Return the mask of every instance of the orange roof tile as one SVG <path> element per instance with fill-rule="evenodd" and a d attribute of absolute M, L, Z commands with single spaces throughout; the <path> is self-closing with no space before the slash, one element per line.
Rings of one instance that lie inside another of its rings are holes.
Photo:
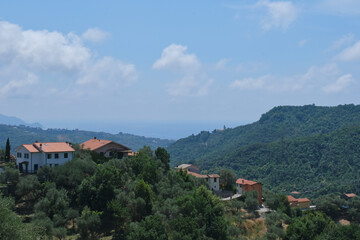
<path fill-rule="evenodd" d="M 209 174 L 209 176 L 208 174 L 209 178 L 219 178 L 221 177 L 217 174 Z"/>
<path fill-rule="evenodd" d="M 302 199 L 297 199 L 298 202 L 310 202 L 310 200 L 306 198 L 300 198 Z"/>
<path fill-rule="evenodd" d="M 236 183 L 242 185 L 253 185 L 258 183 L 253 181 L 252 181 L 241 178 L 240 178 L 238 179 L 237 179 Z"/>
<path fill-rule="evenodd" d="M 189 171 L 187 173 L 197 178 L 206 178 L 209 176 L 205 175 L 196 173 Z"/>
<path fill-rule="evenodd" d="M 40 151 L 38 150 L 31 144 L 22 144 L 24 145 L 20 145 L 22 146 L 27 150 L 32 153 L 35 153 Z"/>
<path fill-rule="evenodd" d="M 350 194 L 344 194 L 349 198 L 356 197 L 357 195 L 353 193 L 348 193 Z"/>
<path fill-rule="evenodd" d="M 287 198 L 289 202 L 297 202 L 298 200 L 292 196 L 288 195 Z"/>
<path fill-rule="evenodd" d="M 34 148 L 35 148 L 44 152 L 73 152 L 75 151 L 68 143 L 64 142 L 47 142 L 39 143 L 39 142 L 33 144 Z"/>
<path fill-rule="evenodd" d="M 96 138 L 92 139 L 91 139 L 81 144 L 82 148 L 84 149 L 95 150 L 107 144 L 113 142 L 109 140 L 94 139 Z"/>

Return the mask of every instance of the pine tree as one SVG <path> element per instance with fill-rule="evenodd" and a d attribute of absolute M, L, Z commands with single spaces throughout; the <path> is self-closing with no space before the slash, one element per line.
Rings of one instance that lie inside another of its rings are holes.
<path fill-rule="evenodd" d="M 6 146 L 5 151 L 5 161 L 8 162 L 10 161 L 10 150 L 11 150 L 9 138 L 7 138 Z"/>

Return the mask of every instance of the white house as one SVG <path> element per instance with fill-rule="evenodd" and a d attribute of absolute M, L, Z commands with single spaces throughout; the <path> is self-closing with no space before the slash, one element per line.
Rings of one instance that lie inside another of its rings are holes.
<path fill-rule="evenodd" d="M 63 142 L 44 142 L 42 143 L 36 142 L 32 144 L 24 144 L 20 146 L 16 149 L 16 163 L 20 172 L 32 173 L 37 171 L 41 167 L 45 165 L 52 167 L 63 164 L 68 161 L 73 160 L 75 150 L 71 147 L 69 143 Z"/>
<path fill-rule="evenodd" d="M 188 174 L 193 176 L 197 178 L 201 178 L 206 180 L 210 189 L 211 190 L 218 191 L 220 190 L 219 185 L 220 176 L 217 174 L 207 174 L 205 175 L 196 173 L 189 171 L 187 171 Z"/>

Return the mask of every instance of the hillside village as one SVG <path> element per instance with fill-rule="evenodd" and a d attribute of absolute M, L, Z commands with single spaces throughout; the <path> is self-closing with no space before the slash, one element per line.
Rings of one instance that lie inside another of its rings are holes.
<path fill-rule="evenodd" d="M 134 152 L 128 147 L 113 141 L 101 139 L 95 137 L 77 145 L 67 142 L 43 142 L 25 143 L 19 146 L 15 150 L 16 154 L 10 156 L 10 162 L 15 163 L 17 174 L 21 174 L 20 177 L 24 179 L 41 174 L 41 176 L 48 171 L 56 171 L 72 162 L 83 152 L 88 154 L 92 154 L 92 158 L 102 159 L 103 165 L 108 161 L 133 162 L 132 165 L 144 157 L 143 152 Z M 221 174 L 215 173 L 202 173 L 200 167 L 193 164 L 182 163 L 174 168 L 174 172 L 176 172 L 185 179 L 185 175 L 191 178 L 199 180 L 196 184 L 205 185 L 217 199 L 221 200 L 232 212 L 227 218 L 233 218 L 242 213 L 237 211 L 238 207 L 247 209 L 248 214 L 253 213 L 248 221 L 253 221 L 260 225 L 277 211 L 285 211 L 279 209 L 275 202 L 283 202 L 296 211 L 298 209 L 305 211 L 309 209 L 316 210 L 316 205 L 311 205 L 311 201 L 307 198 L 297 198 L 301 193 L 293 191 L 283 199 L 279 196 L 277 201 L 273 202 L 274 196 L 268 193 L 264 197 L 262 183 L 242 178 L 235 178 L 230 185 L 231 189 L 225 187 Z M 344 193 L 341 197 L 343 202 L 341 206 L 343 212 L 351 206 L 343 205 L 352 202 L 359 198 L 353 193 Z M 9 177 L 6 185 L 0 185 L 0 189 L 6 197 L 14 194 L 14 185 Z M 168 161 L 170 156 L 166 151 L 157 149 L 156 153 L 161 161 Z M 80 236 L 90 236 L 96 232 L 87 231 L 82 233 L 80 231 Z M 233 227 L 240 229 L 245 227 L 245 225 L 239 224 L 234 224 Z M 260 236 L 267 236 L 270 232 L 256 232 Z M 254 229 L 249 230 L 245 235 L 252 239 L 249 234 L 253 234 Z M 68 233 L 75 232 L 75 227 L 71 228 L 66 228 Z M 54 231 L 47 234 L 56 235 L 56 226 L 54 222 Z M 248 200 L 253 198 L 255 202 L 250 206 Z M 10 171 L 6 164 L 2 163 L 6 171 Z M 152 177 L 143 177 L 150 182 Z M 292 214 L 293 210 L 286 210 L 288 214 Z M 149 169 L 141 174 L 150 173 Z M 236 237 L 240 233 L 231 233 Z M 278 231 L 284 231 L 281 226 Z M 92 196 L 89 200 L 83 200 L 86 202 L 93 198 Z M 92 206 L 96 209 L 104 209 L 96 207 Z M 135 164 L 132 168 L 137 168 Z M 324 207 L 320 205 L 320 210 Z M 63 232 L 63 237 L 67 234 Z M 80 229 L 81 225 L 76 227 Z M 176 186 L 168 186 L 171 188 Z M 91 205 L 91 201 L 87 204 Z M 343 222 L 348 220 L 340 220 Z"/>

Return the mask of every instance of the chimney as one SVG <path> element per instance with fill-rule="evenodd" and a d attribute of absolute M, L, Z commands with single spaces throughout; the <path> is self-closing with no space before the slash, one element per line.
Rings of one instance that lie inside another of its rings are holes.
<path fill-rule="evenodd" d="M 244 178 L 242 181 L 243 185 L 244 183 Z"/>
<path fill-rule="evenodd" d="M 93 138 L 96 139 L 96 137 Z"/>
<path fill-rule="evenodd" d="M 40 150 L 42 150 L 42 144 L 40 142 Z"/>
<path fill-rule="evenodd" d="M 38 143 L 38 140 L 36 140 L 35 143 Z"/>

